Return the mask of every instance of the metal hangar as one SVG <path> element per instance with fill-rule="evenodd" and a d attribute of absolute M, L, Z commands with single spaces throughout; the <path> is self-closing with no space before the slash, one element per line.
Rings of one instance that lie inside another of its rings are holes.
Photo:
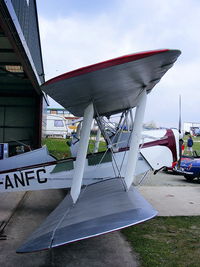
<path fill-rule="evenodd" d="M 40 86 L 44 81 L 44 74 L 41 50 L 36 3 L 36 0 L 1 0 L 0 3 L 0 143 L 8 143 L 10 155 L 14 155 L 18 146 L 23 146 L 25 150 L 37 148 L 41 146 L 42 129 L 45 125 L 45 121 L 43 118 L 44 111 L 46 104 L 46 97 L 41 90 Z"/>

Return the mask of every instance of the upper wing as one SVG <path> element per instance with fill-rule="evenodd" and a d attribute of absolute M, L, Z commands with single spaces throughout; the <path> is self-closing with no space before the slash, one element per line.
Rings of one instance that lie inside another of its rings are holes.
<path fill-rule="evenodd" d="M 139 94 L 145 89 L 149 92 L 158 83 L 161 78 L 173 64 L 181 53 L 179 50 L 169 50 L 165 49 L 139 53 L 121 57 L 100 63 L 96 64 L 63 74 L 48 81 L 43 86 L 43 90 L 55 100 L 76 116 L 82 116 L 86 107 L 92 102 L 93 102 L 95 109 L 95 117 L 97 114 L 97 110 L 99 115 L 109 115 L 114 114 L 126 109 L 135 107 L 137 105 Z"/>

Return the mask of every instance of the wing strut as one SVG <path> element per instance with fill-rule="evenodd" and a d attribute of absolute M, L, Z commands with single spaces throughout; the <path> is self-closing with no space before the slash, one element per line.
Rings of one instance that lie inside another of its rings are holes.
<path fill-rule="evenodd" d="M 86 157 L 90 134 L 91 125 L 93 120 L 94 110 L 93 105 L 91 102 L 87 107 L 84 112 L 84 116 L 82 124 L 81 134 L 79 144 L 76 161 L 75 163 L 75 167 L 73 175 L 71 191 L 70 193 L 74 203 L 76 203 L 80 193 L 82 182 L 84 170 Z"/>
<path fill-rule="evenodd" d="M 96 136 L 95 144 L 94 149 L 94 153 L 97 153 L 99 148 L 100 139 L 101 135 L 101 131 L 99 127 L 98 128 Z"/>
<path fill-rule="evenodd" d="M 126 171 L 125 176 L 125 181 L 128 191 L 133 181 L 134 183 L 134 175 L 136 167 L 138 156 L 140 141 L 141 139 L 142 127 L 144 116 L 146 104 L 147 94 L 146 90 L 143 90 L 140 97 L 136 110 L 134 122 L 133 130 L 131 134 L 130 145 L 130 149 L 128 154 L 128 158 Z"/>

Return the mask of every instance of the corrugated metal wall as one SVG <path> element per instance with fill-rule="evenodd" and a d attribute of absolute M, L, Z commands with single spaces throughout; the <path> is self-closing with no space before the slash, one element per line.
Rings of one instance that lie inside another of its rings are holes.
<path fill-rule="evenodd" d="M 38 148 L 41 144 L 42 127 L 45 127 L 45 121 L 42 123 L 42 111 L 46 110 L 46 103 L 40 90 L 38 81 L 35 77 L 35 72 L 30 70 L 35 68 L 43 84 L 43 77 L 39 75 L 43 72 L 43 68 L 41 51 L 39 34 L 37 17 L 36 0 L 6 0 L 0 1 L 0 48 L 3 48 L 2 51 L 10 50 L 10 53 L 1 53 L 0 64 L 1 62 L 0 95 L 0 143 L 9 143 L 10 156 L 16 152 L 16 148 L 21 142 L 29 146 L 33 149 Z M 9 72 L 5 67 L 14 65 L 18 67 L 22 65 L 22 72 Z M 26 45 L 28 46 L 32 59 L 32 61 L 25 53 L 27 52 Z M 21 40 L 22 32 L 24 34 L 23 43 Z M 17 22 L 14 10 L 18 18 Z M 18 23 L 20 26 L 22 31 L 21 34 Z M 24 47 L 24 37 L 26 41 L 26 43 Z"/>
<path fill-rule="evenodd" d="M 0 97 L 0 141 L 3 143 L 10 143 L 10 149 L 12 149 L 12 145 L 18 143 L 18 145 L 21 143 L 26 144 L 32 147 L 35 147 L 34 141 L 36 141 L 36 135 L 35 131 L 36 117 L 35 99 L 31 97 Z"/>
<path fill-rule="evenodd" d="M 34 63 L 42 84 L 44 82 L 43 77 L 43 67 L 41 59 L 40 41 L 39 38 L 38 25 L 37 20 L 36 1 L 34 0 L 12 0 L 12 3 L 17 16 L 23 33 L 25 38 L 32 57 Z"/>

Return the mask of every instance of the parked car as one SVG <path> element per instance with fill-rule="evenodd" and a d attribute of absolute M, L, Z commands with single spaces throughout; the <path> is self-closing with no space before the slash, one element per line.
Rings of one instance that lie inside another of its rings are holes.
<path fill-rule="evenodd" d="M 178 163 L 176 165 L 173 169 L 174 172 L 181 174 L 183 174 L 186 179 L 186 180 L 191 181 L 196 178 L 199 179 L 200 179 L 200 159 L 199 154 L 198 156 L 196 152 L 193 157 L 186 156 L 182 156 L 180 166 L 179 168 Z"/>
<path fill-rule="evenodd" d="M 174 170 L 175 171 L 178 173 L 183 174 L 187 181 L 193 181 L 195 178 L 200 179 L 200 159 L 183 159 L 185 160 L 181 160 L 180 168 L 179 168 L 176 166 Z"/>
<path fill-rule="evenodd" d="M 195 178 L 200 179 L 200 157 L 195 150 L 193 153 L 193 156 L 182 155 L 180 166 L 178 166 L 178 162 L 173 162 L 171 167 L 167 167 L 163 170 L 170 173 L 178 174 L 182 174 L 188 181 L 193 181 Z"/>

